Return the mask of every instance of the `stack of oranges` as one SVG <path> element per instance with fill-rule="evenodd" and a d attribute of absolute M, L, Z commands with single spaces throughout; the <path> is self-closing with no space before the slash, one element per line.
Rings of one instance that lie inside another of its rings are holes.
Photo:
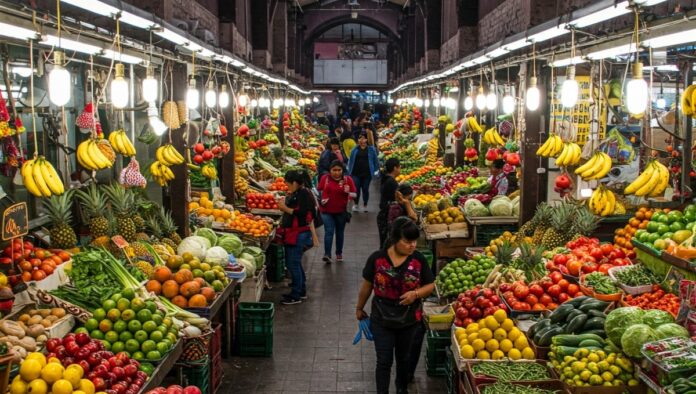
<path fill-rule="evenodd" d="M 268 188 L 269 191 L 287 191 L 288 187 L 283 177 L 276 177 L 274 181 Z"/>
<path fill-rule="evenodd" d="M 238 211 L 235 211 L 234 220 L 230 223 L 230 228 L 241 233 L 255 237 L 265 237 L 269 235 L 272 229 L 272 225 L 270 219 L 265 219 L 261 217 L 248 214 L 242 214 Z"/>
<path fill-rule="evenodd" d="M 622 228 L 615 229 L 614 244 L 617 246 L 627 250 L 631 250 L 634 248 L 631 241 L 634 236 L 639 229 L 646 229 L 649 221 L 654 213 L 653 209 L 645 207 L 640 207 L 635 214 L 635 216 L 629 220 L 627 225 Z"/>

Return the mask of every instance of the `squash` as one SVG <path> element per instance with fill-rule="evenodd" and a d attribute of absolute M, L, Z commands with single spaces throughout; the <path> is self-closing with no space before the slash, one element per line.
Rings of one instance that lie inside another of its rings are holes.
<path fill-rule="evenodd" d="M 18 339 L 22 339 L 26 334 L 25 332 L 17 322 L 9 320 L 0 320 L 0 331 L 8 335 L 14 336 L 18 338 Z"/>
<path fill-rule="evenodd" d="M 45 335 L 45 328 L 44 326 L 40 324 L 36 324 L 29 327 L 26 333 L 28 335 L 34 338 L 36 338 L 41 335 Z"/>

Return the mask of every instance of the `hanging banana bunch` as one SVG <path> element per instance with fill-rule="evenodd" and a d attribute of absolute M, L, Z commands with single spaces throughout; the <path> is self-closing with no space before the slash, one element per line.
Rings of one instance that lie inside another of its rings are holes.
<path fill-rule="evenodd" d="M 478 122 L 475 116 L 470 116 L 466 118 L 467 120 L 467 127 L 469 131 L 475 133 L 480 133 L 484 131 Z"/>
<path fill-rule="evenodd" d="M 622 204 L 617 201 L 615 194 L 611 190 L 607 189 L 602 185 L 594 190 L 591 197 L 588 201 L 588 207 L 591 212 L 595 214 L 603 217 L 614 214 L 618 204 Z"/>
<path fill-rule="evenodd" d="M 166 186 L 171 179 L 172 181 L 175 177 L 173 171 L 166 165 L 156 160 L 151 164 L 149 169 L 155 181 L 161 186 Z"/>
<path fill-rule="evenodd" d="M 558 157 L 555 162 L 558 167 L 564 167 L 573 166 L 579 164 L 581 158 L 582 150 L 579 145 L 573 142 L 564 143 L 562 151 Z"/>
<path fill-rule="evenodd" d="M 669 169 L 655 159 L 649 163 L 641 174 L 630 184 L 624 189 L 624 194 L 629 195 L 633 195 L 642 197 L 646 196 L 655 197 L 663 194 L 669 183 Z"/>
<path fill-rule="evenodd" d="M 211 180 L 217 180 L 218 178 L 218 172 L 215 166 L 211 163 L 207 163 L 201 167 L 201 174 L 207 178 Z"/>
<path fill-rule="evenodd" d="M 25 161 L 21 168 L 20 172 L 25 186 L 30 193 L 36 197 L 49 197 L 53 195 L 60 195 L 64 193 L 64 186 L 57 172 L 50 162 L 42 156 L 38 156 L 36 159 L 32 159 Z"/>
<path fill-rule="evenodd" d="M 166 144 L 159 147 L 156 151 L 156 157 L 159 162 L 167 166 L 171 166 L 176 165 L 183 164 L 185 161 L 184 157 L 170 144 Z"/>
<path fill-rule="evenodd" d="M 584 164 L 575 170 L 575 174 L 580 176 L 585 181 L 601 179 L 607 175 L 611 169 L 612 165 L 612 160 L 610 156 L 605 153 L 600 151 L 601 152 L 595 152 L 591 158 Z"/>
<path fill-rule="evenodd" d="M 485 131 L 482 138 L 484 142 L 490 146 L 504 146 L 505 142 L 502 137 L 499 133 L 496 128 L 491 128 Z"/>
<path fill-rule="evenodd" d="M 136 153 L 135 149 L 132 143 L 127 136 L 124 130 L 120 129 L 122 130 L 117 130 L 110 133 L 108 138 L 110 143 L 113 150 L 122 155 L 128 157 L 134 156 Z"/>
<path fill-rule="evenodd" d="M 536 152 L 537 155 L 543 157 L 558 157 L 562 153 L 564 146 L 563 142 L 560 136 L 556 134 L 551 134 L 545 142 L 540 146 Z"/>
<path fill-rule="evenodd" d="M 79 164 L 90 171 L 95 171 L 110 168 L 113 164 L 107 156 L 100 150 L 97 141 L 90 139 L 79 144 L 77 148 L 76 155 Z"/>
<path fill-rule="evenodd" d="M 689 85 L 683 93 L 680 100 L 680 108 L 683 114 L 687 116 L 696 116 L 696 84 L 691 84 L 693 85 Z"/>

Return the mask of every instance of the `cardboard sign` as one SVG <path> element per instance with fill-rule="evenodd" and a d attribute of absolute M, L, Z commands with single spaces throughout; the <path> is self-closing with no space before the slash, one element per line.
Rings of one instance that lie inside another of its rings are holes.
<path fill-rule="evenodd" d="M 116 244 L 119 249 L 123 249 L 129 246 L 129 244 L 122 236 L 118 235 L 116 235 L 111 238 L 114 243 Z"/>
<path fill-rule="evenodd" d="M 28 234 L 29 230 L 28 211 L 26 202 L 20 202 L 9 207 L 3 212 L 2 229 L 2 237 L 3 241 L 24 236 Z"/>

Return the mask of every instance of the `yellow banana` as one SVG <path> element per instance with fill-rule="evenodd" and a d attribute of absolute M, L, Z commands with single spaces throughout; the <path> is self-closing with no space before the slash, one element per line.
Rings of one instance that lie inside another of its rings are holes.
<path fill-rule="evenodd" d="M 577 143 L 572 142 L 570 143 L 571 149 L 571 154 L 567 161 L 567 165 L 569 166 L 573 166 L 578 164 L 582 153 L 582 150 Z"/>
<path fill-rule="evenodd" d="M 183 164 L 185 161 L 185 159 L 172 144 L 167 144 L 165 150 L 170 152 L 177 160 L 177 164 Z"/>
<path fill-rule="evenodd" d="M 596 214 L 597 212 L 597 206 L 596 206 L 599 193 L 599 189 L 595 189 L 592 194 L 589 200 L 588 201 L 588 208 L 591 212 Z"/>
<path fill-rule="evenodd" d="M 589 178 L 592 180 L 595 180 L 600 179 L 604 177 L 608 174 L 611 169 L 612 165 L 612 160 L 610 156 L 603 152 L 599 152 L 600 156 L 602 156 L 602 164 L 599 168 L 599 171 Z"/>
<path fill-rule="evenodd" d="M 125 148 L 122 143 L 122 142 L 119 137 L 119 131 L 115 131 L 109 134 L 109 141 L 111 144 L 113 149 L 118 153 L 122 155 L 126 154 L 125 153 Z"/>
<path fill-rule="evenodd" d="M 160 162 L 167 165 L 173 165 L 165 156 L 165 151 L 164 146 L 161 146 L 157 148 L 156 153 L 156 160 Z"/>
<path fill-rule="evenodd" d="M 133 156 L 137 153 L 133 144 L 125 133 L 126 132 L 122 132 L 122 136 L 121 137 L 123 140 L 124 145 L 126 148 L 127 152 L 127 156 Z"/>
<path fill-rule="evenodd" d="M 41 159 L 37 159 L 32 167 L 32 176 L 37 186 L 43 197 L 51 197 L 51 191 L 43 178 L 41 170 Z"/>
<path fill-rule="evenodd" d="M 164 175 L 166 180 L 170 180 L 174 179 L 174 174 L 172 170 L 168 167 L 166 166 L 162 166 L 162 172 Z"/>
<path fill-rule="evenodd" d="M 653 165 L 650 176 L 650 179 L 641 186 L 635 193 L 636 196 L 645 196 L 649 194 L 656 186 L 660 179 L 660 172 L 657 166 Z"/>
<path fill-rule="evenodd" d="M 88 151 L 94 160 L 98 167 L 98 169 L 103 169 L 111 167 L 112 163 L 108 159 L 101 151 L 98 147 L 96 142 L 93 139 L 88 146 Z"/>
<path fill-rule="evenodd" d="M 545 156 L 545 153 L 548 148 L 551 144 L 551 139 L 549 138 L 537 149 L 536 154 L 538 156 Z"/>
<path fill-rule="evenodd" d="M 78 160 L 82 166 L 92 171 L 99 169 L 98 166 L 90 154 L 89 149 L 90 145 L 92 141 L 90 140 L 86 140 L 78 145 L 76 155 Z"/>
<path fill-rule="evenodd" d="M 592 155 L 592 156 L 587 162 L 576 169 L 575 172 L 576 175 L 580 175 L 586 171 L 587 170 L 593 167 L 596 163 L 598 159 L 598 154 L 596 153 Z"/>
<path fill-rule="evenodd" d="M 599 214 L 602 216 L 607 216 L 613 213 L 614 211 L 616 200 L 614 193 L 610 190 L 607 190 L 605 193 L 606 203 L 601 213 Z"/>
<path fill-rule="evenodd" d="M 161 171 L 160 170 L 159 163 L 158 161 L 154 161 L 150 166 L 150 171 L 154 177 L 161 177 L 162 175 Z"/>
<path fill-rule="evenodd" d="M 650 180 L 653 171 L 655 170 L 654 165 L 654 161 L 651 161 L 640 175 L 624 189 L 624 195 L 630 195 L 635 194 L 637 190 L 641 188 L 644 184 Z"/>
<path fill-rule="evenodd" d="M 44 159 L 39 162 L 42 177 L 46 183 L 52 194 L 56 195 L 60 195 L 64 192 L 64 188 L 62 182 L 55 171 L 51 163 Z"/>
<path fill-rule="evenodd" d="M 163 155 L 171 165 L 175 165 L 182 164 L 183 162 L 179 160 L 179 158 L 173 153 L 173 149 L 169 149 L 167 148 L 172 146 L 171 145 L 167 145 L 163 150 Z"/>
<path fill-rule="evenodd" d="M 694 115 L 694 107 L 695 103 L 693 101 L 694 96 L 694 92 L 696 92 L 696 85 L 693 84 L 688 86 L 681 96 L 680 105 L 683 114 L 689 116 Z"/>
<path fill-rule="evenodd" d="M 21 169 L 21 174 L 23 178 L 24 185 L 29 192 L 36 197 L 42 197 L 43 195 L 33 178 L 32 171 L 33 173 L 33 167 L 36 162 L 33 158 L 29 160 L 25 161 Z"/>
<path fill-rule="evenodd" d="M 649 195 L 651 197 L 655 197 L 663 194 L 665 190 L 669 183 L 669 171 L 667 167 L 660 163 L 656 161 L 656 165 L 660 172 L 660 179 L 658 183 L 654 189 Z"/>
<path fill-rule="evenodd" d="M 470 116 L 467 121 L 470 128 L 472 132 L 480 133 L 484 131 L 483 130 L 482 128 L 475 117 L 476 116 Z"/>

